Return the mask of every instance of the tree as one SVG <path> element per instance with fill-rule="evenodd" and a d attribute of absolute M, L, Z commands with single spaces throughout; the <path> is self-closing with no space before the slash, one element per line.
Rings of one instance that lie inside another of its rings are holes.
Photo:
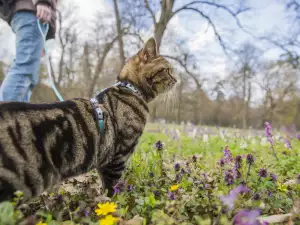
<path fill-rule="evenodd" d="M 236 65 L 229 78 L 237 96 L 241 97 L 242 103 L 241 115 L 242 117 L 242 126 L 244 129 L 248 128 L 249 112 L 252 95 L 253 89 L 253 79 L 258 71 L 259 63 L 259 58 L 262 52 L 250 43 L 244 43 L 240 48 L 235 51 L 235 57 L 234 64 Z"/>
<path fill-rule="evenodd" d="M 118 37 L 119 49 L 119 54 L 120 60 L 122 67 L 125 63 L 125 57 L 124 48 L 123 35 L 123 31 L 121 27 L 121 18 L 119 12 L 118 4 L 118 0 L 114 0 L 114 9 L 116 21 L 116 25 Z"/>
<path fill-rule="evenodd" d="M 297 90 L 297 82 L 300 80 L 298 71 L 295 69 L 288 63 L 277 62 L 270 64 L 264 68 L 263 76 L 259 83 L 260 87 L 264 94 L 263 105 L 263 109 L 262 124 L 266 121 L 276 124 L 285 123 L 289 123 L 293 122 L 294 114 L 297 112 L 293 109 L 296 109 L 295 100 L 297 100 L 297 95 L 295 95 Z"/>

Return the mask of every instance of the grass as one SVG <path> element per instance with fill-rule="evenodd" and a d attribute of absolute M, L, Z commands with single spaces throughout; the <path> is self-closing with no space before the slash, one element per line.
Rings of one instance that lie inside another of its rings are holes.
<path fill-rule="evenodd" d="M 273 134 L 275 141 L 274 147 L 278 160 L 272 154 L 269 143 L 264 136 L 264 131 L 228 129 L 208 127 L 180 126 L 174 125 L 170 126 L 149 124 L 146 129 L 121 181 L 116 186 L 117 194 L 111 199 L 99 194 L 99 185 L 96 173 L 92 171 L 82 179 L 77 178 L 69 180 L 56 193 L 46 194 L 30 203 L 24 205 L 20 203 L 21 193 L 12 203 L 8 202 L 0 205 L 0 224 L 43 224 L 99 224 L 104 225 L 115 224 L 114 218 L 118 218 L 120 224 L 187 224 L 261 224 L 265 221 L 269 221 L 268 216 L 276 214 L 288 214 L 288 219 L 296 224 L 300 224 L 299 219 L 294 211 L 300 210 L 297 197 L 300 196 L 300 185 L 297 180 L 300 169 L 300 141 L 292 135 L 290 139 L 292 150 L 286 147 L 283 140 L 287 138 L 287 134 L 277 132 Z M 105 202 L 112 202 L 117 205 L 116 209 L 106 214 L 101 213 L 95 214 L 95 210 L 101 208 Z M 159 141 L 164 144 L 161 150 L 154 144 Z M 249 153 L 254 157 L 254 162 L 249 164 Z M 240 187 L 247 188 L 242 192 L 238 191 Z M 225 155 L 224 149 L 228 146 Z"/>

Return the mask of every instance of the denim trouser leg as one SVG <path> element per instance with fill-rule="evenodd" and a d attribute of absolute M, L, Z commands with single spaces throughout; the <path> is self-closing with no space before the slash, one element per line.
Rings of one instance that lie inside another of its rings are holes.
<path fill-rule="evenodd" d="M 43 43 L 43 38 L 39 31 L 37 23 L 37 17 L 33 13 L 29 12 L 17 12 L 13 17 L 11 24 L 11 26 L 16 35 L 16 57 L 0 88 L 0 101 L 20 101 L 29 102 L 31 94 L 32 88 L 37 84 L 38 80 L 38 76 L 40 68 L 40 60 L 44 42 Z"/>

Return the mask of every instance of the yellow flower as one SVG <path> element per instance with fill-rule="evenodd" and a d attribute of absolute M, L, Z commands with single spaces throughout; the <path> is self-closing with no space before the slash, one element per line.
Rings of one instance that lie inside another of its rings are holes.
<path fill-rule="evenodd" d="M 41 221 L 40 221 L 35 225 L 47 225 L 47 223 L 45 223 Z"/>
<path fill-rule="evenodd" d="M 108 215 L 104 218 L 99 220 L 99 225 L 114 225 L 117 221 L 121 220 L 119 218 L 115 217 L 112 216 L 112 215 Z"/>
<path fill-rule="evenodd" d="M 98 209 L 95 209 L 95 212 L 98 216 L 103 215 L 105 216 L 106 215 L 110 213 L 112 213 L 116 211 L 117 205 L 115 203 L 111 203 L 107 202 L 103 204 L 98 203 L 100 204 L 96 205 L 98 206 Z"/>
<path fill-rule="evenodd" d="M 286 185 L 279 182 L 277 182 L 278 186 L 278 190 L 282 192 L 287 193 L 288 192 L 287 187 Z"/>
<path fill-rule="evenodd" d="M 170 191 L 172 191 L 173 192 L 178 190 L 179 186 L 180 185 L 172 185 L 170 189 Z"/>

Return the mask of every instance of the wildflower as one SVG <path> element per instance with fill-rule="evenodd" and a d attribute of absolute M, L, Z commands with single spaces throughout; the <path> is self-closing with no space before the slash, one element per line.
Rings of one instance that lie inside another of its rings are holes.
<path fill-rule="evenodd" d="M 239 194 L 246 193 L 250 191 L 245 185 L 240 185 L 234 189 L 231 190 L 227 196 L 221 196 L 220 199 L 223 203 L 225 205 L 230 209 L 233 209 L 234 205 L 234 203 L 238 195 Z"/>
<path fill-rule="evenodd" d="M 300 184 L 300 174 L 298 174 L 297 177 L 297 183 Z"/>
<path fill-rule="evenodd" d="M 272 129 L 270 123 L 266 122 L 265 123 L 265 133 L 268 140 L 271 145 L 275 144 L 274 143 L 273 137 L 272 134 Z"/>
<path fill-rule="evenodd" d="M 248 154 L 246 158 L 247 164 L 252 165 L 254 162 L 254 158 L 252 154 Z"/>
<path fill-rule="evenodd" d="M 268 173 L 266 169 L 261 168 L 259 171 L 259 176 L 263 178 L 267 177 Z"/>
<path fill-rule="evenodd" d="M 170 191 L 173 192 L 177 191 L 179 189 L 179 185 L 177 184 L 178 185 L 173 185 L 170 187 Z"/>
<path fill-rule="evenodd" d="M 185 169 L 183 168 L 182 167 L 180 172 L 182 175 L 186 173 Z"/>
<path fill-rule="evenodd" d="M 157 190 L 153 191 L 153 192 L 156 197 L 159 197 L 161 194 L 161 192 Z"/>
<path fill-rule="evenodd" d="M 47 223 L 45 223 L 41 221 L 40 221 L 35 225 L 47 225 Z"/>
<path fill-rule="evenodd" d="M 175 163 L 174 166 L 175 171 L 178 172 L 180 169 L 180 164 L 179 163 Z"/>
<path fill-rule="evenodd" d="M 180 174 L 176 174 L 175 180 L 176 182 L 180 182 L 181 180 L 181 175 Z"/>
<path fill-rule="evenodd" d="M 284 139 L 284 143 L 287 149 L 292 149 L 291 143 L 288 139 Z"/>
<path fill-rule="evenodd" d="M 226 161 L 228 162 L 232 161 L 232 155 L 230 151 L 228 146 L 227 145 L 223 151 L 224 155 L 225 162 Z"/>
<path fill-rule="evenodd" d="M 234 217 L 233 222 L 234 225 L 260 225 L 260 223 L 257 219 L 257 218 L 260 214 L 260 211 L 258 210 L 251 210 L 253 211 L 245 210 L 241 210 L 243 211 L 239 211 Z"/>
<path fill-rule="evenodd" d="M 174 193 L 169 191 L 168 194 L 168 198 L 171 200 L 175 200 L 176 198 L 176 197 Z"/>
<path fill-rule="evenodd" d="M 111 215 L 107 215 L 107 216 L 99 220 L 99 225 L 115 225 L 120 219 L 116 217 L 114 217 Z"/>
<path fill-rule="evenodd" d="M 241 174 L 239 170 L 235 168 L 233 172 L 234 178 L 237 179 L 241 178 Z"/>
<path fill-rule="evenodd" d="M 271 191 L 267 191 L 268 198 L 269 196 L 270 198 L 273 194 Z"/>
<path fill-rule="evenodd" d="M 156 142 L 155 145 L 156 149 L 159 151 L 163 150 L 163 144 L 160 140 Z"/>
<path fill-rule="evenodd" d="M 193 155 L 192 159 L 195 164 L 197 161 L 197 156 L 195 155 Z"/>
<path fill-rule="evenodd" d="M 277 175 L 273 173 L 270 173 L 270 177 L 273 182 L 276 182 L 277 180 Z"/>
<path fill-rule="evenodd" d="M 260 198 L 260 197 L 259 193 L 254 193 L 253 198 L 255 200 L 259 200 Z"/>
<path fill-rule="evenodd" d="M 235 168 L 237 169 L 241 168 L 242 162 L 242 157 L 239 155 L 235 157 Z"/>
<path fill-rule="evenodd" d="M 296 136 L 297 139 L 300 140 L 300 134 L 299 132 Z"/>
<path fill-rule="evenodd" d="M 225 164 L 225 162 L 223 158 L 222 157 L 219 161 L 219 164 L 222 168 Z"/>
<path fill-rule="evenodd" d="M 234 177 L 231 170 L 229 170 L 225 172 L 224 181 L 225 181 L 227 185 L 229 185 L 233 184 L 234 180 Z"/>
<path fill-rule="evenodd" d="M 130 192 L 133 190 L 133 185 L 131 184 L 130 183 L 127 187 L 127 191 Z"/>
<path fill-rule="evenodd" d="M 154 173 L 152 172 L 150 172 L 149 175 L 152 179 L 154 177 Z"/>
<path fill-rule="evenodd" d="M 84 216 L 84 217 L 88 217 L 90 215 L 90 211 L 85 209 L 83 212 Z"/>
<path fill-rule="evenodd" d="M 117 205 L 114 203 L 107 202 L 103 204 L 97 204 L 98 208 L 94 210 L 96 211 L 95 212 L 98 216 L 103 215 L 105 216 L 106 215 L 110 213 L 112 213 L 116 211 Z"/>
<path fill-rule="evenodd" d="M 118 181 L 116 185 L 113 187 L 114 193 L 114 194 L 118 194 L 122 192 L 126 189 L 126 185 L 124 181 Z"/>

